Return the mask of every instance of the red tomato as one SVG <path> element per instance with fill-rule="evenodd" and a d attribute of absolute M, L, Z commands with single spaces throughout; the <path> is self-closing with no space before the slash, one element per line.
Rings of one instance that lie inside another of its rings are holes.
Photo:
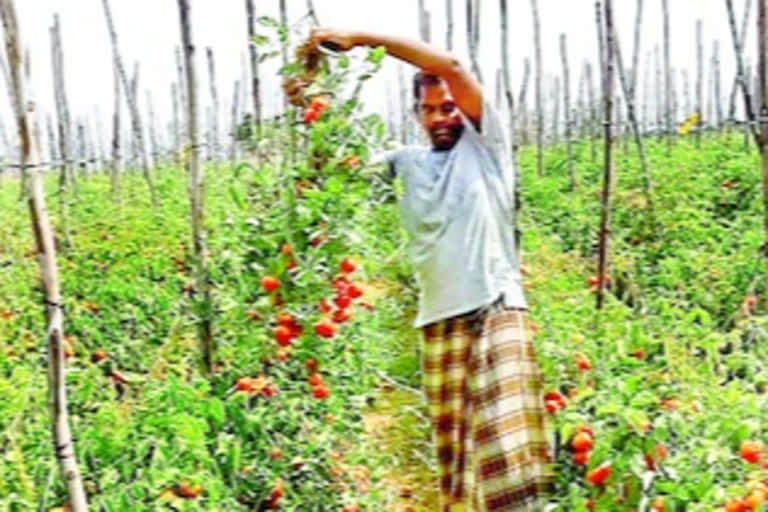
<path fill-rule="evenodd" d="M 610 476 L 612 472 L 611 462 L 607 461 L 596 467 L 589 472 L 588 472 L 586 477 L 589 483 L 598 486 L 603 484 Z"/>

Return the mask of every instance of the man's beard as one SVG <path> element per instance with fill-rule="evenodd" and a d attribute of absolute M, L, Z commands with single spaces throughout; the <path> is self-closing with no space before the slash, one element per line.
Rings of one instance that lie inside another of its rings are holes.
<path fill-rule="evenodd" d="M 464 125 L 463 123 L 448 127 L 443 127 L 429 132 L 432 140 L 433 149 L 437 151 L 447 151 L 453 148 L 458 141 L 464 130 Z M 438 138 L 434 132 L 448 130 L 451 134 L 448 136 L 442 135 Z"/>

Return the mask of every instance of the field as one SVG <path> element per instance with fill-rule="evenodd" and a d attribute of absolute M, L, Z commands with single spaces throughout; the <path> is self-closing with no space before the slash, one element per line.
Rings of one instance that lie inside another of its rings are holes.
<path fill-rule="evenodd" d="M 282 172 L 278 161 L 207 167 L 207 221 L 214 295 L 215 373 L 209 378 L 201 372 L 190 251 L 189 205 L 184 172 L 174 165 L 155 170 L 162 206 L 154 211 L 139 173 L 125 174 L 123 205 L 112 203 L 106 173 L 82 176 L 70 208 L 71 247 L 59 239 L 65 317 L 69 405 L 77 452 L 91 503 L 100 510 L 261 510 L 278 499 L 282 510 L 340 510 L 355 503 L 362 510 L 434 510 L 436 485 L 430 432 L 420 392 L 419 332 L 411 327 L 417 293 L 405 252 L 406 240 L 398 224 L 397 186 L 382 179 L 383 168 L 365 165 L 371 147 L 351 145 L 363 165 L 337 165 L 332 176 L 297 165 L 296 175 Z M 753 491 L 768 473 L 740 456 L 742 441 L 765 439 L 766 375 L 765 268 L 758 252 L 763 240 L 758 159 L 737 134 L 707 134 L 698 150 L 692 137 L 679 139 L 667 158 L 664 145 L 649 137 L 657 228 L 650 225 L 635 148 L 617 152 L 608 301 L 598 313 L 587 279 L 595 273 L 602 169 L 586 142 L 577 144 L 578 190 L 570 190 L 564 146 L 547 149 L 544 177 L 536 176 L 535 149 L 526 147 L 521 153 L 523 258 L 539 357 L 550 391 L 564 397 L 549 421 L 557 455 L 559 511 L 584 511 L 591 499 L 596 510 L 633 510 L 663 496 L 668 510 L 708 511 Z M 52 454 L 38 270 L 26 206 L 19 198 L 18 181 L 6 178 L 0 186 L 0 329 L 0 424 L 4 462 L 0 469 L 0 509 L 12 511 L 49 510 L 64 506 L 66 495 Z M 319 336 L 312 327 L 322 316 L 318 301 L 333 301 L 334 281 L 346 274 L 364 290 L 332 337 Z M 585 467 L 574 462 L 569 441 L 583 423 L 592 427 L 595 442 Z M 278 312 L 292 312 L 304 332 L 285 347 L 275 341 Z M 605 486 L 589 485 L 584 473 L 609 460 L 613 471 Z M 55 178 L 46 180 L 49 209 L 59 225 Z M 317 397 L 307 380 L 316 371 L 326 384 L 327 397 Z M 267 273 L 281 280 L 280 296 L 261 287 Z M 330 116 L 311 130 L 341 130 L 338 119 Z M 338 269 L 344 257 L 359 263 L 349 275 Z M 589 360 L 589 369 L 579 369 L 574 358 Z M 235 385 L 243 377 L 253 377 L 242 390 Z"/>

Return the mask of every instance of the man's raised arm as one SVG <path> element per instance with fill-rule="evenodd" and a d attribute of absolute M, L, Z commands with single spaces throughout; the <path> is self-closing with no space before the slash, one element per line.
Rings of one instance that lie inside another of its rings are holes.
<path fill-rule="evenodd" d="M 435 74 L 445 80 L 458 107 L 472 122 L 479 126 L 482 113 L 482 89 L 480 84 L 468 70 L 449 52 L 416 40 L 366 32 L 348 31 L 324 28 L 316 28 L 311 31 L 310 42 L 315 46 L 324 42 L 331 42 L 338 50 L 347 51 L 358 46 L 367 46 L 372 47 L 383 46 L 388 54 L 410 63 L 426 72 Z"/>

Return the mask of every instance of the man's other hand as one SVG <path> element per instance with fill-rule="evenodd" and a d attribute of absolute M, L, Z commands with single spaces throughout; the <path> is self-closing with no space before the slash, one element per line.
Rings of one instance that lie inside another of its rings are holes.
<path fill-rule="evenodd" d="M 315 28 L 311 31 L 309 40 L 312 47 L 318 47 L 322 43 L 330 43 L 330 46 L 333 51 L 347 51 L 357 46 L 353 32 L 327 28 Z"/>

